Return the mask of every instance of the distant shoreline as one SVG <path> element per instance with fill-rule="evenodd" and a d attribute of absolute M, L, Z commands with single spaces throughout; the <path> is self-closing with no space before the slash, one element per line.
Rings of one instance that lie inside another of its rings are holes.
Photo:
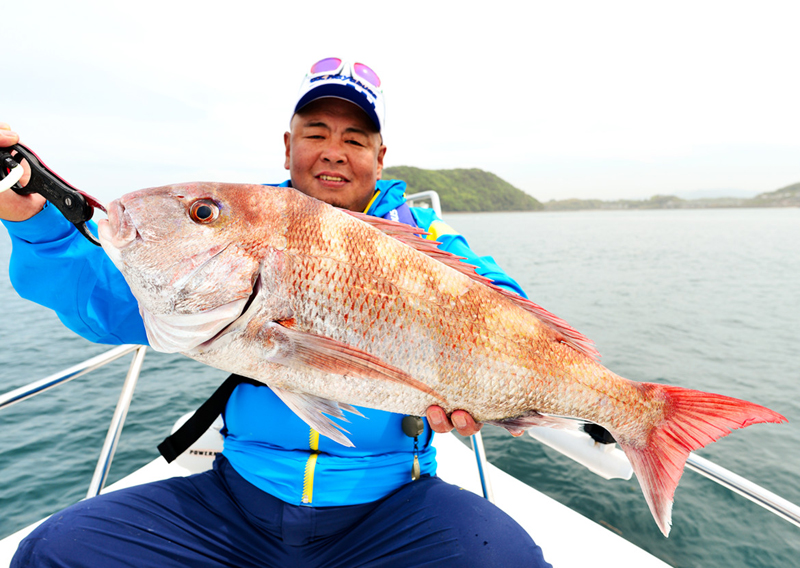
<path fill-rule="evenodd" d="M 490 214 L 505 213 L 531 214 L 554 213 L 587 212 L 596 212 L 600 213 L 604 212 L 621 211 L 626 212 L 661 211 L 690 210 L 719 210 L 723 209 L 750 210 L 783 209 L 800 208 L 800 205 L 788 205 L 771 207 L 759 206 L 719 207 L 693 207 L 671 208 L 618 208 L 554 209 L 531 210 L 479 211 L 443 211 L 447 216 L 456 215 Z"/>
<path fill-rule="evenodd" d="M 540 201 L 530 194 L 515 187 L 495 174 L 478 169 L 427 170 L 410 166 L 395 166 L 383 170 L 383 180 L 402 180 L 407 183 L 406 195 L 432 190 L 438 193 L 443 211 L 448 213 L 463 212 L 560 211 L 591 210 L 638 210 L 671 209 L 795 207 L 800 207 L 800 182 L 774 191 L 759 194 L 754 197 L 707 197 L 684 199 L 674 195 L 655 195 L 645 200 L 626 199 L 610 200 L 573 198 L 561 200 Z"/>
<path fill-rule="evenodd" d="M 735 198 L 731 197 L 684 199 L 671 195 L 657 195 L 645 200 L 616 200 L 612 201 L 572 199 L 562 200 L 551 200 L 543 203 L 545 211 L 586 210 L 631 210 L 676 209 L 765 208 L 788 207 L 800 207 L 800 189 L 796 185 L 773 192 L 760 194 L 752 198 Z"/>

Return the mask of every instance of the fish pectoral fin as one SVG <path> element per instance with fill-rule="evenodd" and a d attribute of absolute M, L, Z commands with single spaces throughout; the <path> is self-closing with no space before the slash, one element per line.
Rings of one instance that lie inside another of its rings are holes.
<path fill-rule="evenodd" d="M 342 404 L 326 399 L 303 393 L 297 393 L 275 387 L 270 387 L 275 393 L 292 411 L 312 428 L 318 432 L 347 447 L 355 446 L 344 434 L 349 432 L 330 418 L 327 414 L 347 421 L 342 410 L 352 412 L 362 417 L 361 413 L 350 405 Z"/>
<path fill-rule="evenodd" d="M 277 322 L 271 322 L 262 328 L 259 339 L 269 348 L 268 361 L 294 368 L 309 369 L 344 376 L 350 376 L 387 381 L 411 387 L 440 400 L 445 399 L 430 387 L 407 373 L 364 351 L 331 338 L 286 327 Z"/>

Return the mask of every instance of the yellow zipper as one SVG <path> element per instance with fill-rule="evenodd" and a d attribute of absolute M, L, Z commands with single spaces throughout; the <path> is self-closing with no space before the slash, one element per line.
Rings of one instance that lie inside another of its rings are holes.
<path fill-rule="evenodd" d="M 310 429 L 309 441 L 309 445 L 311 452 L 307 461 L 305 469 L 301 502 L 305 504 L 312 504 L 313 493 L 314 473 L 316 462 L 318 457 L 319 439 L 319 434 L 315 429 Z"/>
<path fill-rule="evenodd" d="M 378 191 L 375 191 L 374 195 L 372 197 L 363 212 L 366 214 L 369 210 L 380 194 L 382 192 Z"/>

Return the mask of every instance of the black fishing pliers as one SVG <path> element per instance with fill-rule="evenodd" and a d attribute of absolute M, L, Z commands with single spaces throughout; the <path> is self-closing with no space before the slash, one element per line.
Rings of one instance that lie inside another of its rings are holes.
<path fill-rule="evenodd" d="M 21 168 L 21 163 L 23 159 L 27 160 L 31 170 L 30 181 L 22 188 L 17 181 L 9 188 L 21 195 L 29 195 L 33 193 L 38 193 L 44 197 L 53 205 L 93 244 L 100 246 L 99 240 L 87 229 L 86 224 L 93 216 L 94 208 L 105 209 L 96 199 L 76 189 L 47 167 L 33 151 L 21 144 L 16 144 L 7 148 L 0 148 L 0 188 L 4 179 L 16 168 Z M 18 176 L 22 170 L 16 170 Z M 13 156 L 10 152 L 17 152 Z"/>

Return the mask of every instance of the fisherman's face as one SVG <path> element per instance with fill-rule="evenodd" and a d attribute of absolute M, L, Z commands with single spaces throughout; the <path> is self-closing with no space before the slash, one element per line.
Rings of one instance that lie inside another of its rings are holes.
<path fill-rule="evenodd" d="M 374 125 L 364 112 L 354 104 L 336 98 L 323 98 L 309 104 L 291 119 L 291 131 L 284 134 L 286 152 L 285 168 L 289 170 L 293 187 L 304 193 L 333 205 L 355 211 L 363 211 L 372 197 L 376 183 L 381 174 L 386 147 L 381 144 L 381 137 Z"/>

